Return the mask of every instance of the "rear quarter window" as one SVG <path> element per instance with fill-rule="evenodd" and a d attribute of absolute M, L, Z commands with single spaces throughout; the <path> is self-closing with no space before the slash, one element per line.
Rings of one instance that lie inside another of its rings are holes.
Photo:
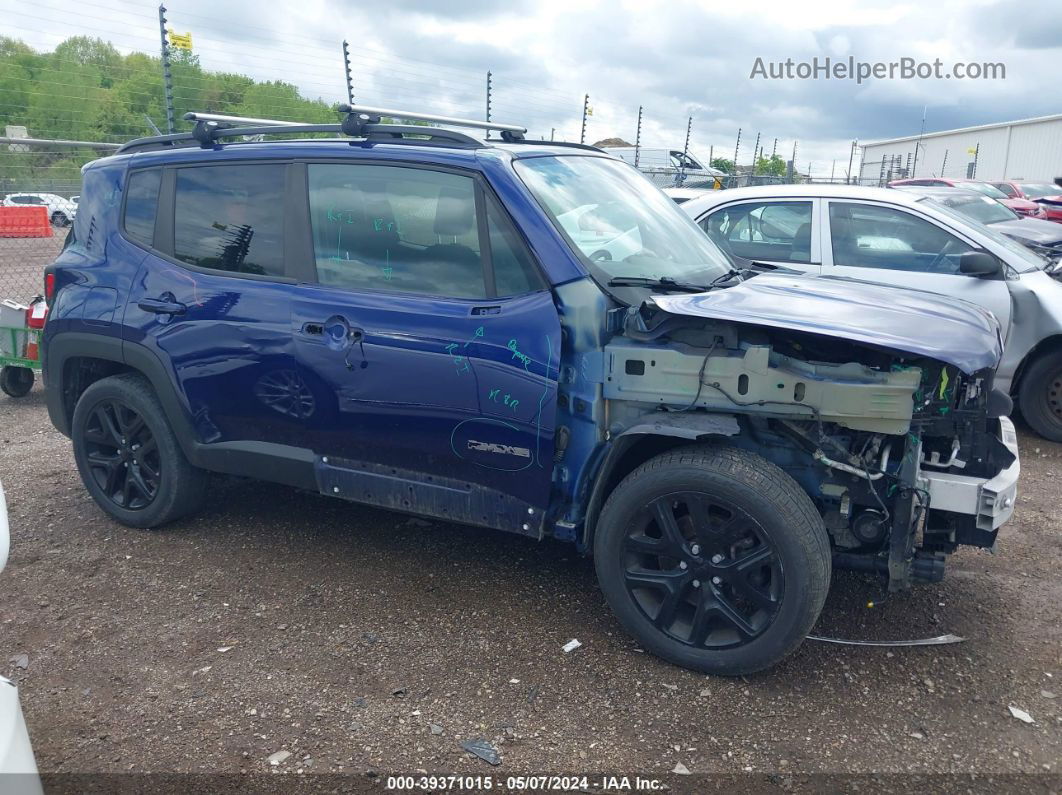
<path fill-rule="evenodd" d="M 161 180 L 161 169 L 149 169 L 131 172 L 128 178 L 123 225 L 127 236 L 133 240 L 149 248 L 154 246 L 154 231 L 158 205 L 158 199 Z"/>

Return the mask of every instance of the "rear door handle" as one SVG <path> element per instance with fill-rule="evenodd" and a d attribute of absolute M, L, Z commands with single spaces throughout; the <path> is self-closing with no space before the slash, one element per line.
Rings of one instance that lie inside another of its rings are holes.
<path fill-rule="evenodd" d="M 145 312 L 164 315 L 176 315 L 185 313 L 188 310 L 186 305 L 175 300 L 168 300 L 164 298 L 160 298 L 154 299 L 146 298 L 138 300 L 138 307 Z"/>

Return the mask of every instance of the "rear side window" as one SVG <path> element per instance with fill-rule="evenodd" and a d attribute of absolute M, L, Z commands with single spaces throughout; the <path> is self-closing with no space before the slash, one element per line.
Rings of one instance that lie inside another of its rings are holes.
<path fill-rule="evenodd" d="M 124 226 L 126 234 L 135 241 L 149 248 L 154 245 L 154 230 L 157 211 L 159 190 L 161 181 L 161 170 L 157 169 L 133 171 L 129 176 L 126 191 Z"/>
<path fill-rule="evenodd" d="M 284 276 L 284 214 L 285 164 L 249 164 L 185 168 L 178 170 L 176 180 L 174 231 L 174 257 L 193 266 L 229 272 L 276 276 Z"/>

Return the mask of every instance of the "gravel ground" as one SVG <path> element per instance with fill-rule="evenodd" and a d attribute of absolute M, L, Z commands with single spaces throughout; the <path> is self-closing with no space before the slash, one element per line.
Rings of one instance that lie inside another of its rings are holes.
<path fill-rule="evenodd" d="M 40 767 L 46 773 L 178 771 L 208 773 L 335 772 L 381 783 L 388 773 L 637 773 L 668 778 L 678 763 L 696 773 L 795 775 L 817 773 L 933 773 L 1034 774 L 1020 784 L 1025 791 L 1062 790 L 1062 631 L 1060 627 L 1062 544 L 1057 500 L 1062 448 L 1022 432 L 1022 493 L 1016 517 L 1002 532 L 998 555 L 967 549 L 951 558 L 947 579 L 866 607 L 881 596 L 875 580 L 838 572 L 816 633 L 863 639 L 917 638 L 951 632 L 967 637 L 962 645 L 915 649 L 856 648 L 809 642 L 772 672 L 731 680 L 693 674 L 641 653 L 613 620 L 597 588 L 591 564 L 564 545 L 406 517 L 272 485 L 218 478 L 213 509 L 162 531 L 135 531 L 110 522 L 94 505 L 78 480 L 68 442 L 50 427 L 40 387 L 21 401 L 0 397 L 0 474 L 9 499 L 12 557 L 0 580 L 0 672 L 16 680 Z M 495 768 L 463 751 L 458 743 L 475 737 L 492 742 L 502 758 Z M 1028 711 L 1035 722 L 1028 725 L 1011 716 L 1010 705 Z M 560 647 L 574 637 L 583 647 L 565 655 Z M 275 766 L 268 757 L 283 750 L 291 755 Z"/>

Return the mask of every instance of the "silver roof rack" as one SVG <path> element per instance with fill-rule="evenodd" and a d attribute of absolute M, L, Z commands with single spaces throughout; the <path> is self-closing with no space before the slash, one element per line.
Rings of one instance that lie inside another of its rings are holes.
<path fill-rule="evenodd" d="M 527 128 L 521 125 L 505 124 L 489 121 L 473 120 L 402 110 L 381 108 L 369 106 L 341 104 L 337 107 L 340 112 L 355 114 L 367 122 L 378 122 L 382 117 L 429 122 L 483 130 L 516 133 L 520 135 L 526 134 Z"/>

